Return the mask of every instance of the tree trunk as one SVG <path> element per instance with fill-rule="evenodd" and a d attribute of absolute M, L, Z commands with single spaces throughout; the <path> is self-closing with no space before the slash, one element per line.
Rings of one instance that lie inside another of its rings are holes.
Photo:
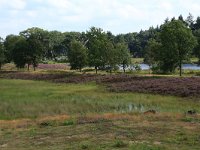
<path fill-rule="evenodd" d="M 149 74 L 151 74 L 151 65 L 149 65 Z"/>
<path fill-rule="evenodd" d="M 28 64 L 28 72 L 30 69 L 30 64 Z"/>
<path fill-rule="evenodd" d="M 97 67 L 95 67 L 96 73 L 97 75 Z"/>
<path fill-rule="evenodd" d="M 36 71 L 36 67 L 38 66 L 37 61 L 37 57 L 36 56 L 34 57 L 32 62 L 33 62 L 34 71 Z"/>
<path fill-rule="evenodd" d="M 125 71 L 125 65 L 123 63 L 123 71 L 125 74 L 126 69 Z"/>
<path fill-rule="evenodd" d="M 0 71 L 2 68 L 2 64 L 0 62 Z"/>
<path fill-rule="evenodd" d="M 180 78 L 182 75 L 182 59 L 180 59 L 179 65 L 180 73 Z"/>

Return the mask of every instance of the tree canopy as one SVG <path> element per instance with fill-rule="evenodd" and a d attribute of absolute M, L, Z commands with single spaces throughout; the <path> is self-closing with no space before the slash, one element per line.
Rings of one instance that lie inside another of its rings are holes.
<path fill-rule="evenodd" d="M 111 41 L 109 41 L 107 36 L 105 32 L 100 28 L 97 28 L 93 27 L 86 33 L 87 35 L 87 41 L 86 45 L 88 49 L 89 52 L 88 53 L 89 64 L 91 67 L 95 67 L 96 73 L 99 68 L 104 68 L 106 66 L 107 62 L 107 58 L 110 52 L 108 51 L 112 51 L 113 46 L 112 45 Z"/>
<path fill-rule="evenodd" d="M 196 44 L 196 40 L 192 33 L 191 29 L 189 29 L 183 21 L 182 21 L 179 16 L 179 20 L 173 19 L 170 21 L 165 22 L 161 27 L 161 31 L 159 35 L 159 41 L 151 40 L 148 43 L 146 51 L 146 55 L 145 59 L 147 63 L 151 65 L 157 63 L 158 66 L 162 72 L 166 73 L 171 72 L 169 73 L 174 72 L 177 67 L 179 67 L 180 73 L 180 77 L 182 74 L 182 66 L 183 60 L 187 60 L 190 56 L 192 52 L 192 51 Z"/>
<path fill-rule="evenodd" d="M 34 71 L 42 57 L 45 52 L 46 45 L 45 41 L 47 37 L 48 32 L 43 30 L 44 29 L 36 28 L 30 28 L 24 31 L 20 32 L 20 35 L 25 38 L 26 41 L 28 46 L 27 51 L 29 52 L 25 53 L 28 55 L 26 59 L 27 59 L 27 61 L 28 65 L 32 64 L 34 68 Z"/>
<path fill-rule="evenodd" d="M 71 69 L 79 69 L 81 73 L 82 68 L 86 66 L 87 64 L 87 51 L 86 47 L 81 43 L 82 42 L 76 41 L 75 40 L 71 42 L 70 45 L 70 49 L 68 53 L 68 57 L 71 67 Z"/>
<path fill-rule="evenodd" d="M 188 59 L 190 54 L 192 53 L 192 49 L 194 48 L 196 44 L 196 40 L 192 33 L 192 31 L 188 28 L 185 25 L 182 21 L 178 20 L 174 20 L 166 24 L 164 24 L 161 30 L 161 35 L 160 33 L 161 38 L 162 48 L 161 47 L 162 53 L 161 59 L 162 61 L 162 69 L 165 71 L 170 71 L 170 72 L 174 71 L 177 66 L 179 66 L 180 74 L 181 77 L 182 73 L 182 61 Z"/>

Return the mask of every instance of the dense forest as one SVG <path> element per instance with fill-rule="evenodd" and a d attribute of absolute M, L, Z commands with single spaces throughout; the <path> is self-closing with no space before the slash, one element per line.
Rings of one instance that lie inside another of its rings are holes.
<path fill-rule="evenodd" d="M 118 64 L 122 66 L 124 71 L 127 66 L 131 63 L 131 57 L 140 58 L 145 58 L 145 63 L 149 64 L 154 72 L 173 72 L 178 66 L 181 76 L 181 66 L 184 61 L 193 56 L 200 58 L 200 17 L 195 18 L 190 14 L 185 20 L 181 15 L 177 18 L 166 19 L 161 26 L 151 27 L 147 30 L 124 34 L 115 35 L 108 31 L 104 31 L 100 28 L 92 27 L 86 32 L 70 32 L 48 31 L 36 27 L 30 28 L 20 32 L 19 35 L 9 35 L 4 39 L 0 38 L 0 68 L 4 63 L 14 62 L 17 68 L 23 68 L 32 65 L 35 69 L 39 63 L 43 62 L 44 63 L 50 60 L 61 62 L 69 62 L 71 66 L 71 69 L 79 69 L 80 71 L 86 66 L 90 66 L 95 68 L 96 72 L 100 69 L 104 69 L 107 66 L 111 72 Z"/>

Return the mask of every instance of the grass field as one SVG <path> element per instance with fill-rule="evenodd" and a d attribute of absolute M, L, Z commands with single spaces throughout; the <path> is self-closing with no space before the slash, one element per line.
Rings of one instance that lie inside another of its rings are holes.
<path fill-rule="evenodd" d="M 84 115 L 90 113 L 108 113 L 135 112 L 143 112 L 150 109 L 154 109 L 160 112 L 176 112 L 183 113 L 189 110 L 194 109 L 200 112 L 200 102 L 198 98 L 181 98 L 169 96 L 152 95 L 148 94 L 126 93 L 114 93 L 109 92 L 103 87 L 94 83 L 78 84 L 56 84 L 45 82 L 17 80 L 8 80 L 0 79 L 0 103 L 1 101 L 0 110 L 0 119 L 7 119 L 30 118 L 35 118 L 43 116 L 64 114 L 73 115 Z"/>
<path fill-rule="evenodd" d="M 191 97 L 185 98 L 170 96 L 165 96 L 148 94 L 128 93 L 118 93 L 110 92 L 103 86 L 93 82 L 78 84 L 61 84 L 41 81 L 19 80 L 0 79 L 0 149 L 6 150 L 15 149 L 80 149 L 113 149 L 148 150 L 179 149 L 183 150 L 194 149 L 199 149 L 200 145 L 200 117 L 198 114 L 194 115 L 185 114 L 189 110 L 195 110 L 200 113 L 200 99 Z M 144 112 L 151 109 L 156 110 L 157 114 L 144 114 Z"/>

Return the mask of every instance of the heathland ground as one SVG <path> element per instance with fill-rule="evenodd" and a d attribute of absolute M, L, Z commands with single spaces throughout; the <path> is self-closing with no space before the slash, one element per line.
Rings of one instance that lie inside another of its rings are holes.
<path fill-rule="evenodd" d="M 166 77 L 160 76 L 147 77 L 142 76 L 117 74 L 113 75 L 102 75 L 76 73 L 68 71 L 50 71 L 40 70 L 36 72 L 12 71 L 2 71 L 0 81 L 0 149 L 6 150 L 15 149 L 25 150 L 30 149 L 100 149 L 115 149 L 148 150 L 179 149 L 183 150 L 194 149 L 199 149 L 200 145 L 200 115 L 197 113 L 200 112 L 200 104 L 199 91 L 200 81 L 198 77 L 185 77 L 179 78 L 171 76 Z"/>

